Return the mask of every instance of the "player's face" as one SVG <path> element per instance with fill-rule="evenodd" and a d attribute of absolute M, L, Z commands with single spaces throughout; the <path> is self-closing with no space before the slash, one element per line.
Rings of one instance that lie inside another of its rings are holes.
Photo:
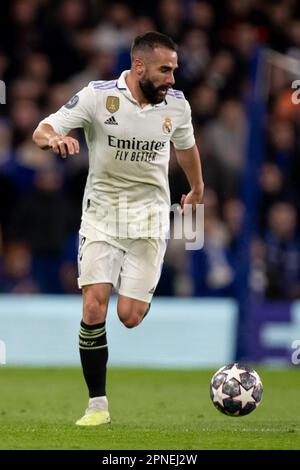
<path fill-rule="evenodd" d="M 156 48 L 143 64 L 143 69 L 139 83 L 140 88 L 145 98 L 152 104 L 158 104 L 164 100 L 168 90 L 175 83 L 174 76 L 174 70 L 178 67 L 177 60 L 177 52 L 164 48 Z"/>

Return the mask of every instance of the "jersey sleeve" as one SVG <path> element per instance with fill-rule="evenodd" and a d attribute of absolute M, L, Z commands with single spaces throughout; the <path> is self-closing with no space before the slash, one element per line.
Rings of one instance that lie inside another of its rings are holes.
<path fill-rule="evenodd" d="M 86 127 L 91 123 L 94 115 L 95 105 L 94 91 L 90 83 L 88 86 L 84 88 L 75 95 L 63 106 L 55 113 L 51 114 L 40 122 L 43 124 L 50 124 L 56 133 L 65 136 L 73 129 L 77 128 Z"/>
<path fill-rule="evenodd" d="M 175 149 L 182 150 L 188 149 L 194 146 L 195 142 L 194 133 L 191 118 L 191 109 L 189 104 L 187 100 L 185 100 L 185 107 L 181 124 L 175 130 L 172 135 L 171 140 L 173 142 Z"/>

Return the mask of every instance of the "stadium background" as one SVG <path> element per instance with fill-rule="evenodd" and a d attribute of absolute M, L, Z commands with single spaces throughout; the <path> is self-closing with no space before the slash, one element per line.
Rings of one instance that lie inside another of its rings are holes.
<path fill-rule="evenodd" d="M 56 311 L 60 308 L 61 296 L 66 294 L 72 303 L 78 294 L 76 279 L 77 233 L 80 221 L 81 201 L 88 167 L 87 152 L 81 132 L 73 133 L 81 142 L 81 156 L 63 161 L 49 152 L 40 151 L 32 142 L 32 132 L 41 118 L 56 110 L 90 80 L 115 78 L 130 65 L 129 49 L 132 39 L 138 34 L 155 29 L 171 36 L 179 45 L 180 67 L 176 77 L 176 88 L 182 89 L 191 104 L 196 137 L 200 149 L 205 183 L 205 245 L 201 251 L 185 251 L 184 241 L 170 240 L 161 279 L 153 305 L 154 311 L 164 310 L 158 300 L 163 296 L 198 300 L 191 309 L 196 320 L 208 317 L 203 301 L 208 300 L 212 310 L 228 316 L 226 341 L 231 345 L 224 356 L 258 362 L 275 361 L 291 364 L 292 343 L 300 337 L 299 305 L 297 301 L 300 295 L 299 230 L 299 187 L 300 179 L 299 148 L 300 107 L 292 103 L 292 82 L 300 71 L 300 8 L 296 0 L 272 1 L 253 0 L 203 1 L 192 0 L 128 1 L 65 0 L 57 1 L 15 0 L 1 5 L 0 34 L 0 77 L 6 84 L 7 104 L 0 106 L 0 223 L 1 232 L 0 275 L 2 338 L 9 329 L 15 311 L 15 321 L 22 317 L 23 294 L 27 294 L 32 301 L 48 299 L 37 295 L 58 295 Z M 172 203 L 180 201 L 181 194 L 187 191 L 187 182 L 172 153 L 170 164 L 170 183 Z M 216 325 L 212 319 L 206 330 L 210 342 L 214 341 Z M 228 315 L 222 310 L 229 298 L 232 307 Z M 45 309 L 41 303 L 38 321 L 42 322 Z M 3 308 L 9 300 L 19 307 Z"/>

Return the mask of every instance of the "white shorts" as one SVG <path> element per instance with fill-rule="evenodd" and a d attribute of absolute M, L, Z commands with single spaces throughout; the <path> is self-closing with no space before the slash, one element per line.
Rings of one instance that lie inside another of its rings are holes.
<path fill-rule="evenodd" d="M 167 244 L 165 240 L 159 239 L 119 239 L 113 238 L 103 235 L 103 240 L 92 240 L 84 236 L 80 235 L 79 241 L 78 262 L 78 269 L 79 273 L 78 282 L 80 288 L 84 286 L 99 283 L 111 283 L 119 294 L 135 299 L 150 303 L 161 274 L 162 266 Z"/>

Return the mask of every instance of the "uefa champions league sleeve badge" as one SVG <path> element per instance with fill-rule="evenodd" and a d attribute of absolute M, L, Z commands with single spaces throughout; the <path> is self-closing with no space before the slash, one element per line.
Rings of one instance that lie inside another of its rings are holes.
<path fill-rule="evenodd" d="M 79 96 L 78 95 L 74 95 L 65 105 L 65 106 L 67 109 L 71 109 L 75 107 L 77 104 L 79 100 Z"/>

